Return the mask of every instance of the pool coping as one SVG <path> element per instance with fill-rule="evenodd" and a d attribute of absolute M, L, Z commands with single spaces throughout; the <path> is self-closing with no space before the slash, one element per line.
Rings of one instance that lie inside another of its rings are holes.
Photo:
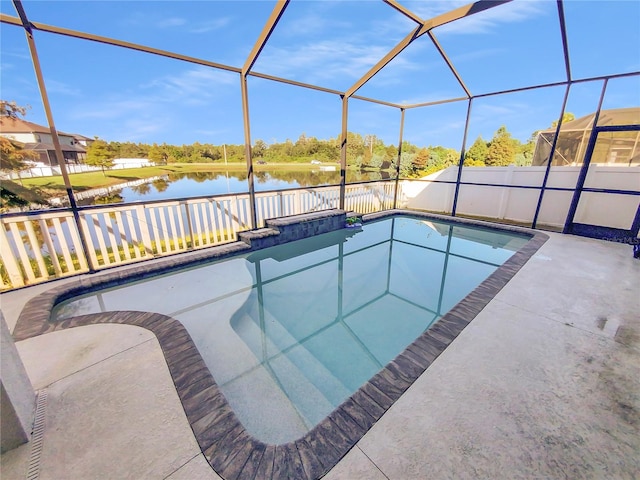
<path fill-rule="evenodd" d="M 95 277 L 84 278 L 52 288 L 29 300 L 21 312 L 13 333 L 14 339 L 18 341 L 65 328 L 104 323 L 128 324 L 148 329 L 157 337 L 182 405 L 200 448 L 212 468 L 225 480 L 244 478 L 266 479 L 277 478 L 318 479 L 327 473 L 348 452 L 446 348 L 548 239 L 548 235 L 541 232 L 514 226 L 495 224 L 410 210 L 389 210 L 362 216 L 365 223 L 391 216 L 408 216 L 491 229 L 496 231 L 522 233 L 531 239 L 477 287 L 315 427 L 299 439 L 284 444 L 270 445 L 253 438 L 244 428 L 224 397 L 186 330 L 178 320 L 158 313 L 129 311 L 99 313 L 79 316 L 55 323 L 49 321 L 51 311 L 56 304 L 75 296 L 178 269 L 234 256 L 251 251 L 248 245 L 238 242 L 201 250 L 184 257 L 176 256 L 121 271 L 108 272 Z"/>

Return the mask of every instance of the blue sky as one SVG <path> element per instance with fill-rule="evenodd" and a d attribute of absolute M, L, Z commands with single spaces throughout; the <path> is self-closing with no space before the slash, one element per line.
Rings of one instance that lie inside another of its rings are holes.
<path fill-rule="evenodd" d="M 35 37 L 57 129 L 109 140 L 181 144 L 200 143 L 244 143 L 239 74 L 119 48 L 38 31 Z M 23 1 L 29 20 L 111 37 L 241 68 L 274 5 L 274 1 Z M 291 1 L 253 70 L 341 91 L 349 88 L 417 25 L 381 1 Z M 432 31 L 473 95 L 566 80 L 556 1 L 516 0 Z M 610 74 L 640 71 L 640 1 L 583 1 L 571 0 L 564 2 L 572 77 L 578 79 Z M 279 141 L 296 140 L 301 133 L 323 139 L 339 135 L 342 105 L 339 96 L 250 77 L 248 81 L 252 140 Z M 398 103 L 429 102 L 461 97 L 465 94 L 427 35 L 417 39 L 356 94 Z M 556 87 L 476 99 L 472 107 L 469 143 L 479 135 L 488 140 L 502 124 L 522 142 L 535 130 L 547 127 L 558 117 L 565 88 Z M 42 124 L 46 123 L 22 28 L 1 25 L 0 97 L 32 106 L 26 119 Z M 455 103 L 406 110 L 404 138 L 419 145 L 440 145 L 460 149 L 468 102 Z M 389 144 L 398 142 L 400 110 L 354 99 L 349 101 L 349 130 L 364 134 L 375 134 Z M 640 107 L 640 80 L 635 77 L 611 81 L 604 108 Z M 569 95 L 568 110 L 579 117 L 595 111 L 603 82 L 577 84 Z M 457 1 L 399 1 L 425 20 L 468 3 Z M 16 13 L 10 1 L 0 0 L 0 11 L 15 17 Z"/>

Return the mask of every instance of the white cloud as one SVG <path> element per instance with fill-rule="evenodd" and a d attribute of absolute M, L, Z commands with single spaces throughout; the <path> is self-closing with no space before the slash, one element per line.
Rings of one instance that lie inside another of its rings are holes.
<path fill-rule="evenodd" d="M 206 33 L 217 30 L 223 28 L 229 24 L 231 19 L 228 17 L 222 17 L 217 19 L 209 21 L 194 24 L 194 25 L 189 27 L 188 30 L 190 33 L 199 34 Z"/>
<path fill-rule="evenodd" d="M 239 82 L 238 75 L 202 66 L 197 66 L 176 75 L 167 75 L 154 80 L 148 84 L 144 85 L 144 89 L 150 92 L 159 101 L 174 103 L 184 101 L 193 104 L 203 104 L 212 98 L 219 96 L 219 88 L 237 85 L 239 90 Z"/>
<path fill-rule="evenodd" d="M 338 29 L 343 29 L 351 27 L 351 23 L 339 19 L 338 15 L 330 15 L 313 11 L 310 11 L 299 17 L 288 19 L 286 11 L 284 16 L 280 21 L 277 28 L 278 34 L 290 37 L 296 37 L 316 35 L 321 34 Z"/>
<path fill-rule="evenodd" d="M 121 129 L 123 132 L 115 138 L 126 138 L 133 140 L 146 139 L 150 133 L 151 134 L 164 130 L 170 123 L 166 115 L 163 116 L 153 115 L 153 117 L 148 116 L 141 118 L 130 119 L 126 121 Z"/>
<path fill-rule="evenodd" d="M 417 26 L 414 22 L 385 4 L 373 5 L 369 2 L 342 2 L 338 1 L 310 2 L 301 1 L 290 5 L 258 60 L 254 70 L 326 86 L 326 80 L 334 80 L 329 86 L 335 87 L 335 83 L 343 84 L 345 79 L 350 81 L 360 78 L 370 68 L 383 58 L 396 44 Z M 399 68 L 407 67 L 409 63 L 405 59 L 398 62 Z"/>
<path fill-rule="evenodd" d="M 184 18 L 174 17 L 164 19 L 160 20 L 155 23 L 156 27 L 161 28 L 169 28 L 183 26 L 188 22 Z"/>
<path fill-rule="evenodd" d="M 397 40 L 396 43 L 406 36 L 416 28 L 419 27 L 417 23 L 404 16 L 398 17 L 394 16 L 381 20 L 372 21 L 368 34 L 378 36 L 391 37 Z"/>
<path fill-rule="evenodd" d="M 123 139 L 139 141 L 147 139 L 154 134 L 161 132 L 168 134 L 173 130 L 182 129 L 175 124 L 178 119 L 184 117 L 191 106 L 214 106 L 219 99 L 221 103 L 228 100 L 230 88 L 239 91 L 239 82 L 236 74 L 220 71 L 202 66 L 196 66 L 173 75 L 165 75 L 123 91 L 110 93 L 99 96 L 93 96 L 90 103 L 76 103 L 69 113 L 72 118 L 85 124 L 85 128 L 92 128 L 91 124 L 100 125 L 100 130 L 93 133 L 107 139 Z"/>
<path fill-rule="evenodd" d="M 427 2 L 422 0 L 420 1 L 409 1 L 403 2 L 406 8 L 410 10 L 424 20 L 428 20 L 432 18 L 455 9 L 464 5 L 471 3 L 469 0 L 431 0 Z"/>
<path fill-rule="evenodd" d="M 142 99 L 132 100 L 113 95 L 101 103 L 97 101 L 92 101 L 91 106 L 77 104 L 73 116 L 80 119 L 99 119 L 110 120 L 137 115 L 153 107 L 153 103 L 150 99 L 140 100 Z"/>
<path fill-rule="evenodd" d="M 22 60 L 32 61 L 31 60 L 31 58 L 29 54 L 22 51 L 18 51 L 4 50 L 3 48 L 2 55 L 3 59 L 7 57 L 11 57 L 18 58 Z"/>
<path fill-rule="evenodd" d="M 31 58 L 29 54 L 17 50 L 13 51 L 10 49 L 3 49 L 0 56 L 0 69 L 5 71 L 17 69 L 25 70 L 25 68 L 29 68 L 26 71 L 32 74 Z M 8 60 L 12 58 L 12 62 Z"/>
<path fill-rule="evenodd" d="M 489 33 L 500 24 L 520 22 L 545 13 L 541 6 L 546 0 L 526 0 L 509 2 L 469 16 L 454 22 L 438 27 L 434 30 L 438 35 L 454 33 L 459 34 L 474 34 Z M 406 1 L 406 7 L 418 15 L 424 20 L 429 20 L 437 16 L 471 3 L 469 0 L 433 0 L 428 2 L 422 1 Z"/>
<path fill-rule="evenodd" d="M 255 69 L 284 77 L 300 79 L 312 83 L 324 83 L 328 80 L 342 79 L 355 80 L 361 77 L 374 65 L 388 53 L 389 48 L 385 46 L 357 43 L 336 39 L 296 45 L 289 48 L 269 48 L 260 56 L 259 64 Z M 411 69 L 411 62 L 406 59 L 396 58 L 393 69 Z"/>
<path fill-rule="evenodd" d="M 505 125 L 510 133 L 516 138 L 522 141 L 526 141 L 531 132 L 540 127 L 538 127 L 525 119 L 536 117 L 534 116 L 532 105 L 520 102 L 507 100 L 499 104 L 480 103 L 475 103 L 472 109 L 470 138 L 472 143 L 480 133 L 485 140 L 491 139 L 501 125 Z"/>
<path fill-rule="evenodd" d="M 541 1 L 514 1 L 484 11 L 434 29 L 434 31 L 438 36 L 449 34 L 481 34 L 493 32 L 500 24 L 515 23 L 526 21 L 534 17 L 544 14 Z"/>
<path fill-rule="evenodd" d="M 194 21 L 182 17 L 174 16 L 165 17 L 158 14 L 150 14 L 139 12 L 134 12 L 126 18 L 121 21 L 122 24 L 128 27 L 144 28 L 149 26 L 159 29 L 175 29 L 186 32 L 196 34 L 206 33 L 212 31 L 218 30 L 229 25 L 231 21 L 231 17 L 220 17 L 212 20 Z"/>
<path fill-rule="evenodd" d="M 81 91 L 77 88 L 74 88 L 68 84 L 47 78 L 45 81 L 48 93 L 52 93 L 65 95 L 72 96 L 77 96 L 81 95 Z"/>
<path fill-rule="evenodd" d="M 158 132 L 169 132 L 177 126 L 172 125 L 173 119 L 171 113 L 164 105 L 160 105 L 148 99 L 143 101 L 112 98 L 111 101 L 105 101 L 101 104 L 92 103 L 88 106 L 77 105 L 71 113 L 71 120 L 83 125 L 74 131 L 89 130 L 91 136 L 96 135 L 107 140 L 130 141 L 148 141 L 149 137 Z"/>
<path fill-rule="evenodd" d="M 346 29 L 352 28 L 352 22 L 347 20 L 344 14 L 343 15 L 341 2 L 337 1 L 298 1 L 290 4 L 285 11 L 283 16 L 280 20 L 276 29 L 278 35 L 289 37 L 315 36 Z"/>
<path fill-rule="evenodd" d="M 482 120 L 494 118 L 504 119 L 522 111 L 523 105 L 516 104 L 505 102 L 500 105 L 484 103 L 474 104 L 474 120 L 482 119 Z"/>

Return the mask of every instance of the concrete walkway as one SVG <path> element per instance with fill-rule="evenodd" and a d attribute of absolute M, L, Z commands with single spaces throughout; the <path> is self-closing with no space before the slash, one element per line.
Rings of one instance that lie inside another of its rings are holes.
<path fill-rule="evenodd" d="M 326 479 L 564 479 L 638 479 L 640 474 L 640 263 L 632 258 L 630 246 L 551 233 L 549 240 L 329 474 Z M 39 479 L 219 479 L 200 454 L 154 335 L 141 328 L 122 325 L 95 325 L 47 334 L 16 344 L 35 388 L 47 392 L 43 448 L 38 461 L 33 460 L 30 443 L 1 456 L 1 479 L 24 479 L 30 462 L 39 468 Z M 1 295 L 1 307 L 11 330 L 26 299 L 54 285 L 48 284 Z"/>

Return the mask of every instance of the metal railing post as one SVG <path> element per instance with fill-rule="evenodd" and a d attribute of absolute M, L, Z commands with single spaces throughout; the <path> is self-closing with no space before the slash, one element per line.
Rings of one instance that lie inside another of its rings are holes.
<path fill-rule="evenodd" d="M 461 151 L 456 180 L 454 198 L 451 212 L 451 216 L 455 217 L 456 213 L 459 192 L 461 180 L 462 171 L 464 164 L 464 159 L 466 151 L 466 144 L 468 133 L 473 100 L 474 99 L 470 97 L 468 105 L 462 144 Z"/>
<path fill-rule="evenodd" d="M 397 208 L 397 202 L 398 190 L 400 173 L 402 150 L 403 136 L 403 132 L 405 116 L 405 110 L 403 107 L 401 110 L 401 116 L 399 136 L 398 146 L 398 150 L 396 166 L 396 173 L 394 193 L 393 202 L 393 209 Z"/>
<path fill-rule="evenodd" d="M 65 186 L 76 225 L 78 229 L 82 246 L 84 250 L 84 255 L 88 262 L 89 271 L 93 273 L 95 269 L 93 264 L 88 257 L 89 247 L 85 233 L 82 229 L 77 206 L 68 174 L 64 157 L 55 125 L 38 56 L 32 29 L 31 24 L 28 19 L 20 0 L 13 0 L 14 5 L 22 22 L 26 37 L 34 69 L 46 116 L 53 142 L 56 155 Z"/>
<path fill-rule="evenodd" d="M 343 95 L 341 96 L 342 102 L 342 124 L 341 133 L 340 156 L 340 187 L 339 208 L 344 210 L 345 206 L 346 182 L 347 153 L 348 131 L 347 127 L 348 117 L 348 96 Z"/>

